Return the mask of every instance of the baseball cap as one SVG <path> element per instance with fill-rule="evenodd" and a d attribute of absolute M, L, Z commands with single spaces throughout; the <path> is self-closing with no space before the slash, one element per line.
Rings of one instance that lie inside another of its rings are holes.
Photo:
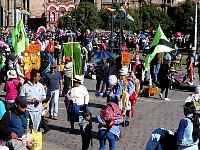
<path fill-rule="evenodd" d="M 23 107 L 27 107 L 28 103 L 26 98 L 24 97 L 26 96 L 19 96 L 15 98 L 15 104 L 19 105 Z"/>
<path fill-rule="evenodd" d="M 183 106 L 184 108 L 192 110 L 196 110 L 196 108 L 193 102 L 186 102 Z"/>

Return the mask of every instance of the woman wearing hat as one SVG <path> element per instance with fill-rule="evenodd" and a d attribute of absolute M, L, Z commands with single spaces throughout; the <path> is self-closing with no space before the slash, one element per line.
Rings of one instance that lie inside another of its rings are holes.
<path fill-rule="evenodd" d="M 176 134 L 175 135 L 177 139 L 178 150 L 198 150 L 198 144 L 199 142 L 198 137 L 195 136 L 195 134 L 194 130 L 196 127 L 196 125 L 198 125 L 197 128 L 199 128 L 199 119 L 196 115 L 195 110 L 196 109 L 193 102 L 186 102 L 184 106 L 183 107 L 185 117 L 180 121 L 178 129 Z"/>
<path fill-rule="evenodd" d="M 123 121 L 122 115 L 118 105 L 118 98 L 114 96 L 110 99 L 110 102 L 105 105 L 101 110 L 97 116 L 98 122 L 100 123 L 99 126 L 99 131 L 98 131 L 100 147 L 99 149 L 101 150 L 105 150 L 106 142 L 107 139 L 109 142 L 109 148 L 110 150 L 114 150 L 116 149 L 115 146 L 116 142 L 119 138 L 120 134 L 120 125 Z"/>
<path fill-rule="evenodd" d="M 87 104 L 88 106 L 89 100 L 89 94 L 86 88 L 86 87 L 81 84 L 82 82 L 82 77 L 79 75 L 75 75 L 75 76 L 73 80 L 73 84 L 74 84 L 73 88 L 69 90 L 67 95 L 70 105 L 69 103 L 69 108 L 67 109 L 68 115 L 68 120 L 69 120 L 71 125 L 71 129 L 70 132 L 74 133 L 74 123 L 79 121 L 79 111 L 88 111 Z"/>
<path fill-rule="evenodd" d="M 130 96 L 128 92 L 129 92 L 130 86 L 129 82 L 128 81 L 129 74 L 128 72 L 128 68 L 124 66 L 124 67 L 121 68 L 120 73 L 120 78 L 118 82 L 119 84 L 119 89 L 120 97 L 119 106 L 122 111 L 122 113 L 124 117 L 124 122 L 123 126 L 128 126 L 129 124 L 129 120 L 131 109 L 131 102 L 129 100 L 129 96 Z M 133 87 L 132 88 L 133 90 Z"/>
<path fill-rule="evenodd" d="M 6 93 L 5 100 L 9 103 L 7 104 L 13 105 L 15 101 L 15 99 L 18 95 L 19 91 L 21 87 L 20 81 L 21 80 L 17 79 L 17 75 L 15 70 L 9 70 L 7 73 L 7 77 L 8 79 L 5 84 L 4 90 Z"/>

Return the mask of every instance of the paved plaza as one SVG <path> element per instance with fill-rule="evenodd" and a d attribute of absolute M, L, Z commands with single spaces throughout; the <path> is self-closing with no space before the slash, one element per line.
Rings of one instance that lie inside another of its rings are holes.
<path fill-rule="evenodd" d="M 185 100 L 191 92 L 184 90 L 175 89 L 169 91 L 169 97 L 171 101 L 160 100 L 158 94 L 150 98 L 146 98 L 142 97 L 138 99 L 135 109 L 135 115 L 134 119 L 131 119 L 129 127 L 123 128 L 121 126 L 121 138 L 117 142 L 116 146 L 117 150 L 143 150 L 150 136 L 152 131 L 156 128 L 162 127 L 170 130 L 174 132 L 178 127 L 180 119 L 184 116 L 182 106 Z M 48 133 L 43 136 L 43 149 L 46 150 L 81 150 L 81 139 L 78 123 L 76 123 L 75 128 L 77 129 L 75 134 L 69 134 L 70 125 L 67 119 L 67 115 L 64 103 L 64 99 L 62 96 L 59 100 L 59 111 L 58 120 L 49 120 L 49 125 L 51 129 Z M 100 110 L 101 106 L 106 103 L 106 100 L 99 97 L 94 96 L 95 85 L 96 81 L 94 80 L 85 79 L 84 84 L 88 89 L 90 96 L 90 101 L 89 108 L 93 115 L 93 147 L 89 148 L 92 150 L 97 150 L 99 147 L 97 132 L 98 132 L 98 124 L 96 120 L 96 116 Z M 107 150 L 108 148 L 108 142 L 107 144 Z"/>

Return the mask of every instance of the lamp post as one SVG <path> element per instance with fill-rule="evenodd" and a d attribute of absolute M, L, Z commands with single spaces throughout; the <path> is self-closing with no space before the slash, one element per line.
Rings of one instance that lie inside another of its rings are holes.
<path fill-rule="evenodd" d="M 76 43 L 76 18 L 77 14 L 76 9 L 76 4 L 75 7 L 75 14 L 74 27 L 74 31 L 75 35 L 74 40 Z"/>
<path fill-rule="evenodd" d="M 2 16 L 2 12 L 1 14 L 2 10 L 1 5 L 1 0 L 0 1 L 0 19 L 1 17 L 0 22 L 0 33 L 1 31 L 2 24 L 1 23 L 3 22 L 1 21 L 3 17 Z"/>
<path fill-rule="evenodd" d="M 16 27 L 16 0 L 14 0 L 14 27 Z"/>
<path fill-rule="evenodd" d="M 112 12 L 111 21 L 111 33 L 110 46 L 111 51 L 113 54 L 114 42 L 113 36 L 114 24 L 114 12 Z M 112 0 L 112 8 L 113 10 L 113 6 L 114 0 Z"/>
<path fill-rule="evenodd" d="M 122 48 L 121 50 L 122 44 L 122 13 L 120 13 L 120 30 L 119 43 L 119 48 L 120 54 L 121 52 Z"/>

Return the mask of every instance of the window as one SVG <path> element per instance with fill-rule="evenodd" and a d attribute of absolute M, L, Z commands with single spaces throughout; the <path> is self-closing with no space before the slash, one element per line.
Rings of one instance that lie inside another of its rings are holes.
<path fill-rule="evenodd" d="M 57 0 L 49 0 L 50 3 L 57 3 L 59 1 Z"/>
<path fill-rule="evenodd" d="M 55 20 L 55 12 L 51 12 L 50 15 L 50 22 L 54 22 Z"/>

